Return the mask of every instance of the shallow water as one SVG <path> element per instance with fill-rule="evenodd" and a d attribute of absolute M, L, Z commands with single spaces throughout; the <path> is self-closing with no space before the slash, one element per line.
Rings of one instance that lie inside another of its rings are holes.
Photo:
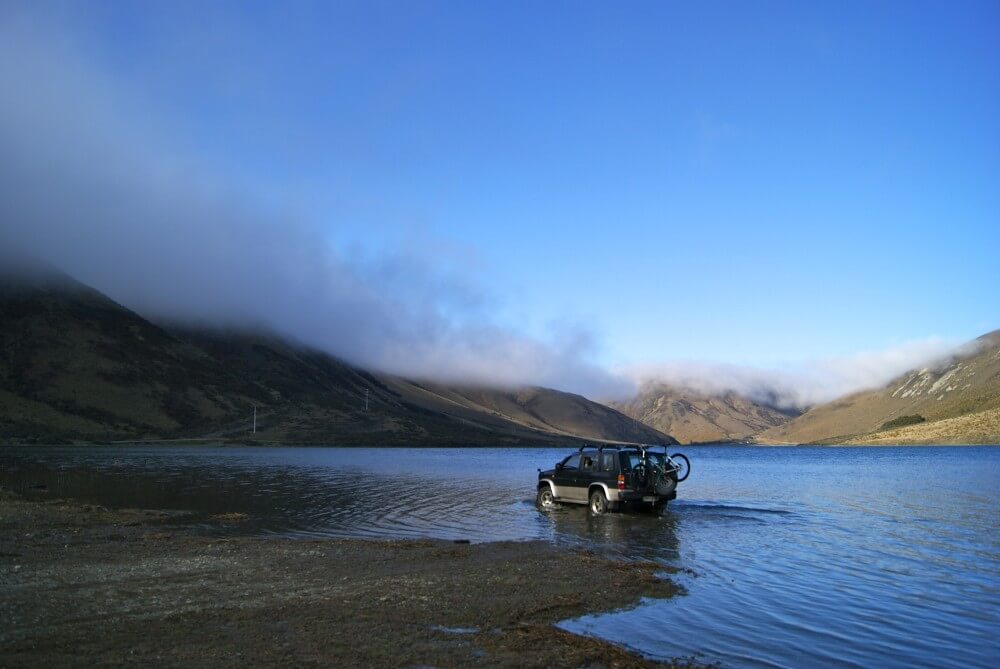
<path fill-rule="evenodd" d="M 594 518 L 581 506 L 541 514 L 532 506 L 536 468 L 548 468 L 565 450 L 455 449 L 217 448 L 21 448 L 0 450 L 0 483 L 38 497 L 67 496 L 106 505 L 195 510 L 206 515 L 237 511 L 250 515 L 240 531 L 258 534 L 355 537 L 433 537 L 470 540 L 537 539 L 590 548 L 632 559 L 651 559 L 687 570 L 679 577 L 689 594 L 667 601 L 648 601 L 633 610 L 563 623 L 568 630 L 602 636 L 659 659 L 689 654 L 735 667 L 877 666 L 882 667 L 999 666 L 1000 655 L 1000 448 L 815 448 L 685 447 L 694 471 L 663 515 L 617 514 Z M 600 573 L 578 575 L 582 586 Z"/>

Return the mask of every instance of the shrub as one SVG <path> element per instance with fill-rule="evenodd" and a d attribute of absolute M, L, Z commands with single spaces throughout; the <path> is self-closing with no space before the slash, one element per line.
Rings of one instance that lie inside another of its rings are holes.
<path fill-rule="evenodd" d="M 886 430 L 925 422 L 926 418 L 918 414 L 916 415 L 906 415 L 895 418 L 884 423 L 881 427 L 882 430 Z"/>

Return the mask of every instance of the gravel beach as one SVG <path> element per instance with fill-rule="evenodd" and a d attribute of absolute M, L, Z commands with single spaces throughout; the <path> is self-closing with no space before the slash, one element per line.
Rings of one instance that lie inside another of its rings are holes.
<path fill-rule="evenodd" d="M 540 541 L 466 544 L 426 540 L 386 541 L 241 537 L 224 529 L 242 521 L 238 514 L 213 518 L 220 530 L 210 537 L 198 532 L 188 515 L 150 510 L 113 510 L 64 500 L 30 501 L 0 490 L 0 664 L 5 667 L 137 664 L 163 666 L 458 666 L 635 667 L 668 666 L 651 662 L 613 645 L 558 630 L 552 623 L 577 616 L 635 605 L 641 597 L 667 598 L 679 592 L 657 564 L 614 562 L 589 553 L 561 550 Z"/>

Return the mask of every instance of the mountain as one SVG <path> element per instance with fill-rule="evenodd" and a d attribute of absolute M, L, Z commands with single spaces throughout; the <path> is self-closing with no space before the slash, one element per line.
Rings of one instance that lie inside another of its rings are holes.
<path fill-rule="evenodd" d="M 389 383 L 412 403 L 433 411 L 447 412 L 455 416 L 466 416 L 481 422 L 490 417 L 502 425 L 511 423 L 548 433 L 567 436 L 586 435 L 590 439 L 605 441 L 619 441 L 627 434 L 630 441 L 645 443 L 677 443 L 674 439 L 626 416 L 614 409 L 591 401 L 582 396 L 545 388 L 529 387 L 513 390 L 502 390 L 417 383 L 400 379 Z"/>
<path fill-rule="evenodd" d="M 113 438 L 128 435 L 180 434 L 185 426 L 200 427 L 231 415 L 253 397 L 241 388 L 225 394 L 213 390 L 216 383 L 227 376 L 217 363 L 198 349 L 123 308 L 101 294 L 65 276 L 52 273 L 26 279 L 5 277 L 0 282 L 0 433 L 4 436 L 47 436 L 72 435 Z"/>
<path fill-rule="evenodd" d="M 936 366 L 912 370 L 879 389 L 856 393 L 813 408 L 791 422 L 765 431 L 756 438 L 760 443 L 799 443 L 822 442 L 875 443 L 1000 443 L 1000 329 L 978 338 L 963 348 L 962 352 Z"/>
<path fill-rule="evenodd" d="M 357 445 L 452 445 L 553 444 L 599 440 L 655 443 L 672 442 L 668 436 L 635 422 L 609 408 L 576 395 L 540 388 L 525 388 L 518 391 L 436 385 L 365 371 L 328 355 L 273 336 L 238 332 L 185 330 L 156 325 L 70 277 L 51 271 L 18 272 L 17 276 L 0 272 L 0 438 L 8 440 L 56 441 L 217 438 L 248 439 L 254 406 L 257 410 L 257 440 L 269 442 Z"/>
<path fill-rule="evenodd" d="M 656 429 L 672 435 L 682 443 L 693 443 L 741 441 L 770 428 L 784 424 L 796 415 L 753 400 L 733 392 L 712 395 L 685 388 L 680 388 L 662 383 L 655 383 L 644 386 L 635 398 L 625 402 L 612 402 L 612 406 L 626 415 L 636 419 Z"/>

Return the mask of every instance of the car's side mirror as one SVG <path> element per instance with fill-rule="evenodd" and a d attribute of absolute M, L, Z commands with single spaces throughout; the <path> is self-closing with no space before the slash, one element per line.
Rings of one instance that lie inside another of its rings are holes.
<path fill-rule="evenodd" d="M 557 463 L 555 466 L 556 471 L 557 470 L 559 470 L 563 469 L 563 465 L 562 463 Z"/>

